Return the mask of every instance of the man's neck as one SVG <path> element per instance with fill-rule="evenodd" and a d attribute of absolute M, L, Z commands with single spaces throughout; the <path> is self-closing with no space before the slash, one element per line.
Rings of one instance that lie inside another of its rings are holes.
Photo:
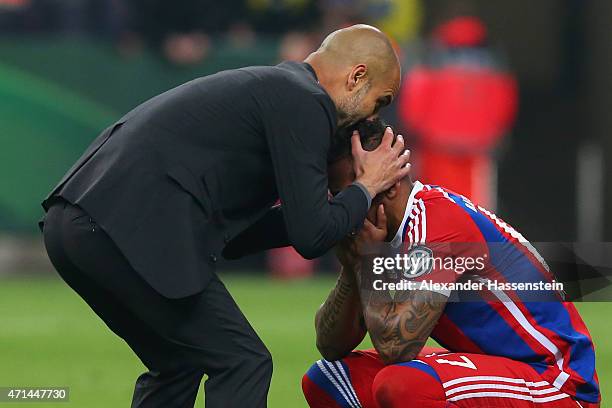
<path fill-rule="evenodd" d="M 392 240 L 401 226 L 403 220 L 410 195 L 414 186 L 413 181 L 409 180 L 408 181 L 401 183 L 399 192 L 396 198 L 385 206 L 385 212 L 387 216 L 388 232 L 388 239 Z"/>
<path fill-rule="evenodd" d="M 303 62 L 308 63 L 315 73 L 315 75 L 319 84 L 328 94 L 336 106 L 338 106 L 338 102 L 334 96 L 333 87 L 334 75 L 330 75 L 330 72 L 336 72 L 335 67 L 329 65 L 329 61 L 327 61 L 321 56 L 319 52 L 314 52 L 307 57 Z"/>

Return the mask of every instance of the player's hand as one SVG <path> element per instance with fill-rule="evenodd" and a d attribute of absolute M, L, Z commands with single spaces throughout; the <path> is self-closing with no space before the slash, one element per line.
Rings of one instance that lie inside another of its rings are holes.
<path fill-rule="evenodd" d="M 387 220 L 383 205 L 381 204 L 377 207 L 376 218 L 373 222 L 366 218 L 364 224 L 357 237 L 357 247 L 359 248 L 368 243 L 379 242 L 384 242 L 386 239 L 388 234 L 387 227 Z"/>
<path fill-rule="evenodd" d="M 346 269 L 353 270 L 357 266 L 360 261 L 360 257 L 364 246 L 375 242 L 385 242 L 387 235 L 387 220 L 383 205 L 379 205 L 377 209 L 376 218 L 373 223 L 366 218 L 363 227 L 356 237 L 350 236 L 345 238 L 336 246 L 336 254 L 340 262 Z"/>
<path fill-rule="evenodd" d="M 358 243 L 356 237 L 349 236 L 341 240 L 336 247 L 336 255 L 341 264 L 345 270 L 350 271 L 354 270 L 355 266 L 359 263 L 359 251 L 357 247 Z"/>
<path fill-rule="evenodd" d="M 393 130 L 389 127 L 386 128 L 381 144 L 374 151 L 365 151 L 362 147 L 358 131 L 354 132 L 352 138 L 352 154 L 354 162 L 354 169 L 356 176 L 356 181 L 360 182 L 369 192 L 372 198 L 391 187 L 394 184 L 409 175 L 410 170 L 410 166 L 409 162 L 410 150 L 404 150 L 404 141 L 402 136 L 398 135 L 395 143 L 392 147 L 394 137 Z"/>

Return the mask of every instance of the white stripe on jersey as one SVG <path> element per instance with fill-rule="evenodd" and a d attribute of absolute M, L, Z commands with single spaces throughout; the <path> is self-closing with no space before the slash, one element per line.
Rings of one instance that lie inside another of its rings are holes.
<path fill-rule="evenodd" d="M 325 363 L 331 371 L 332 375 L 336 378 L 351 401 L 351 405 L 356 407 L 361 408 L 361 406 L 356 400 L 351 391 L 350 382 L 341 375 L 339 373 L 336 369 L 335 362 L 331 362 L 324 360 Z"/>
<path fill-rule="evenodd" d="M 409 221 L 408 226 L 406 230 L 406 235 L 408 236 L 409 242 L 410 243 L 409 248 L 411 248 L 414 244 L 413 230 L 414 226 L 414 220 L 417 214 L 416 211 L 417 209 L 413 207 L 413 208 L 410 209 Z M 404 236 L 401 236 L 401 241 L 404 242 Z"/>
<path fill-rule="evenodd" d="M 417 207 L 415 210 L 416 214 L 414 220 L 414 226 L 412 231 L 414 235 L 414 238 L 413 243 L 417 243 L 419 242 L 420 234 L 419 228 L 420 224 L 420 218 L 419 216 L 421 212 L 421 210 Z"/>
<path fill-rule="evenodd" d="M 345 392 L 343 387 L 341 387 L 335 379 L 326 368 L 321 359 L 317 363 L 317 364 L 319 368 L 328 379 L 340 393 L 350 407 L 355 408 L 356 408 L 352 401 L 347 395 Z"/>
<path fill-rule="evenodd" d="M 410 243 L 409 248 L 419 244 L 424 245 L 426 242 L 427 230 L 426 211 L 426 207 L 422 199 L 418 199 L 413 204 L 413 208 L 411 209 L 410 220 L 406 234 L 408 237 Z"/>
<path fill-rule="evenodd" d="M 534 403 L 544 403 L 566 398 L 569 398 L 569 395 L 565 394 L 559 394 L 551 396 L 545 397 L 533 397 L 529 395 L 525 395 L 512 393 L 498 392 L 477 392 L 473 393 L 462 394 L 448 399 L 450 401 L 457 401 L 470 398 L 485 398 L 489 397 L 500 398 L 507 398 L 523 400 L 530 401 Z"/>
<path fill-rule="evenodd" d="M 339 371 L 342 375 L 343 378 L 346 382 L 350 388 L 350 390 L 358 407 L 360 408 L 362 407 L 361 403 L 353 386 L 351 381 L 342 364 L 339 360 L 334 363 L 337 365 Z"/>
<path fill-rule="evenodd" d="M 515 229 L 500 219 L 494 214 L 486 209 L 478 205 L 478 209 L 487 216 L 497 225 L 501 228 L 508 234 L 522 244 L 532 255 L 542 265 L 546 271 L 550 272 L 550 268 L 544 259 L 539 253 L 525 237 Z"/>
<path fill-rule="evenodd" d="M 454 199 L 450 197 L 448 193 L 443 189 L 440 187 L 435 187 L 435 190 L 439 192 L 447 199 L 454 203 L 456 203 Z"/>
<path fill-rule="evenodd" d="M 427 228 L 426 217 L 426 210 L 425 205 L 422 199 L 418 199 L 418 204 L 421 209 L 421 239 L 420 243 L 425 245 L 426 241 Z"/>
<path fill-rule="evenodd" d="M 545 381 L 534 382 L 526 381 L 521 378 L 515 378 L 496 376 L 471 376 L 467 377 L 462 377 L 451 380 L 443 383 L 443 387 L 447 388 L 457 384 L 469 382 L 489 381 L 506 382 L 514 384 L 523 384 L 529 387 L 541 387 L 549 385 L 549 383 Z"/>
<path fill-rule="evenodd" d="M 564 358 L 562 353 L 554 343 L 531 324 L 522 312 L 507 294 L 503 291 L 492 289 L 489 291 L 494 294 L 522 327 L 534 339 L 554 356 L 556 361 L 556 364 L 560 371 L 560 373 L 553 383 L 554 386 L 560 389 L 569 377 L 569 375 L 563 371 L 564 365 Z M 487 279 L 482 277 L 478 280 L 486 283 L 491 282 Z"/>
<path fill-rule="evenodd" d="M 530 382 L 520 378 L 513 378 L 494 376 L 473 376 L 457 378 L 444 383 L 445 393 L 449 401 L 456 401 L 464 399 L 490 397 L 518 399 L 530 401 L 536 403 L 543 403 L 571 397 L 568 394 L 560 392 L 557 388 L 552 387 L 547 381 L 534 382 Z M 453 386 L 463 383 L 473 383 L 468 385 Z M 489 391 L 471 392 L 465 391 L 486 390 Z M 514 384 L 499 384 L 500 382 Z"/>
<path fill-rule="evenodd" d="M 477 384 L 467 385 L 454 388 L 445 392 L 446 396 L 448 396 L 466 391 L 479 390 L 489 389 L 490 390 L 499 390 L 514 391 L 518 392 L 527 393 L 537 396 L 549 394 L 561 394 L 558 389 L 552 387 L 544 389 L 538 390 L 533 390 L 527 387 L 515 386 L 505 384 L 489 383 L 479 383 Z"/>

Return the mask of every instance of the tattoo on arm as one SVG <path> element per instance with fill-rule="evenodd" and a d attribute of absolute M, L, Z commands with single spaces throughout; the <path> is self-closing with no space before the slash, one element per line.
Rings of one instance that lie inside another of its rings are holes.
<path fill-rule="evenodd" d="M 356 347 L 364 337 L 366 332 L 358 291 L 352 275 L 342 274 L 326 300 L 317 313 L 315 321 L 317 340 L 317 347 L 325 359 L 332 360 L 342 358 Z"/>
<path fill-rule="evenodd" d="M 321 313 L 317 329 L 318 329 L 318 334 L 322 337 L 326 337 L 336 328 L 340 314 L 342 308 L 347 301 L 353 289 L 351 284 L 340 277 L 334 288 L 326 300 L 321 309 Z"/>
<path fill-rule="evenodd" d="M 369 305 L 365 305 L 366 322 L 372 341 L 383 360 L 387 363 L 403 362 L 414 359 L 426 342 L 444 309 L 447 298 L 439 293 L 419 290 L 402 292 L 404 299 L 398 300 L 378 300 L 370 297 Z"/>

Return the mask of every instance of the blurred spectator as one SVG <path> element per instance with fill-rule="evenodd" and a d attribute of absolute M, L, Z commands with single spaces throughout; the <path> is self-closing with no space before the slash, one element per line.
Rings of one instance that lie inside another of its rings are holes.
<path fill-rule="evenodd" d="M 162 46 L 164 54 L 168 60 L 178 65 L 185 65 L 198 63 L 204 59 L 209 49 L 210 41 L 208 36 L 201 32 L 197 31 L 189 33 L 170 33 L 164 38 Z"/>
<path fill-rule="evenodd" d="M 409 70 L 404 79 L 400 96 L 399 113 L 404 125 L 418 140 L 418 148 L 415 153 L 419 179 L 426 183 L 441 184 L 464 195 L 494 210 L 496 202 L 496 172 L 492 152 L 512 126 L 517 108 L 517 86 L 514 77 L 507 72 L 500 60 L 487 45 L 487 31 L 485 25 L 477 17 L 459 16 L 444 22 L 435 28 L 431 39 L 427 44 L 423 61 Z"/>
<path fill-rule="evenodd" d="M 246 15 L 256 32 L 264 34 L 275 34 L 284 33 L 291 30 L 310 30 L 316 25 L 319 18 L 319 10 L 315 1 L 311 0 L 245 0 L 246 6 Z"/>
<path fill-rule="evenodd" d="M 272 277 L 280 279 L 296 279 L 309 277 L 313 275 L 317 264 L 318 264 L 318 260 L 309 260 L 305 259 L 298 254 L 293 247 L 286 247 L 282 248 L 273 249 L 267 252 L 267 267 Z"/>
<path fill-rule="evenodd" d="M 230 45 L 235 48 L 247 48 L 252 45 L 253 45 L 256 40 L 256 34 L 252 28 L 248 23 L 243 22 L 239 22 L 230 26 L 227 35 L 228 40 Z"/>
<path fill-rule="evenodd" d="M 209 0 L 185 0 L 178 2 L 171 2 L 160 0 L 126 0 L 129 6 L 130 22 L 130 29 L 141 36 L 146 43 L 160 49 L 168 60 L 178 65 L 192 64 L 200 61 L 207 55 L 211 42 L 209 35 L 223 33 L 244 15 L 243 0 L 225 0 L 221 2 Z"/>
<path fill-rule="evenodd" d="M 292 61 L 302 61 L 311 53 L 316 50 L 316 48 L 320 42 L 316 36 L 311 33 L 292 31 L 283 36 L 279 49 L 279 59 L 283 61 L 287 60 Z"/>
<path fill-rule="evenodd" d="M 123 25 L 126 15 L 122 0 L 0 0 L 0 30 L 4 32 L 23 33 L 53 33 L 92 34 L 104 37 L 114 35 L 119 28 Z"/>
<path fill-rule="evenodd" d="M 0 32 L 17 31 L 18 27 L 23 15 L 30 4 L 30 0 L 0 0 Z"/>
<path fill-rule="evenodd" d="M 217 34 L 225 32 L 232 24 L 242 19 L 244 15 L 244 0 L 225 0 L 221 1 L 207 0 L 184 0 L 177 2 L 170 2 L 162 0 L 125 0 L 129 7 L 132 27 L 144 35 L 150 42 L 161 43 L 165 37 L 174 34 L 200 32 L 208 34 Z"/>
<path fill-rule="evenodd" d="M 422 17 L 422 6 L 420 0 L 365 0 L 363 15 L 367 22 L 379 28 L 400 44 L 405 44 L 414 39 L 418 32 Z"/>
<path fill-rule="evenodd" d="M 349 25 L 361 22 L 363 22 L 362 15 L 363 10 L 359 1 L 357 0 L 319 0 L 319 8 L 321 13 L 320 26 L 320 31 L 325 32 L 330 32 Z"/>

